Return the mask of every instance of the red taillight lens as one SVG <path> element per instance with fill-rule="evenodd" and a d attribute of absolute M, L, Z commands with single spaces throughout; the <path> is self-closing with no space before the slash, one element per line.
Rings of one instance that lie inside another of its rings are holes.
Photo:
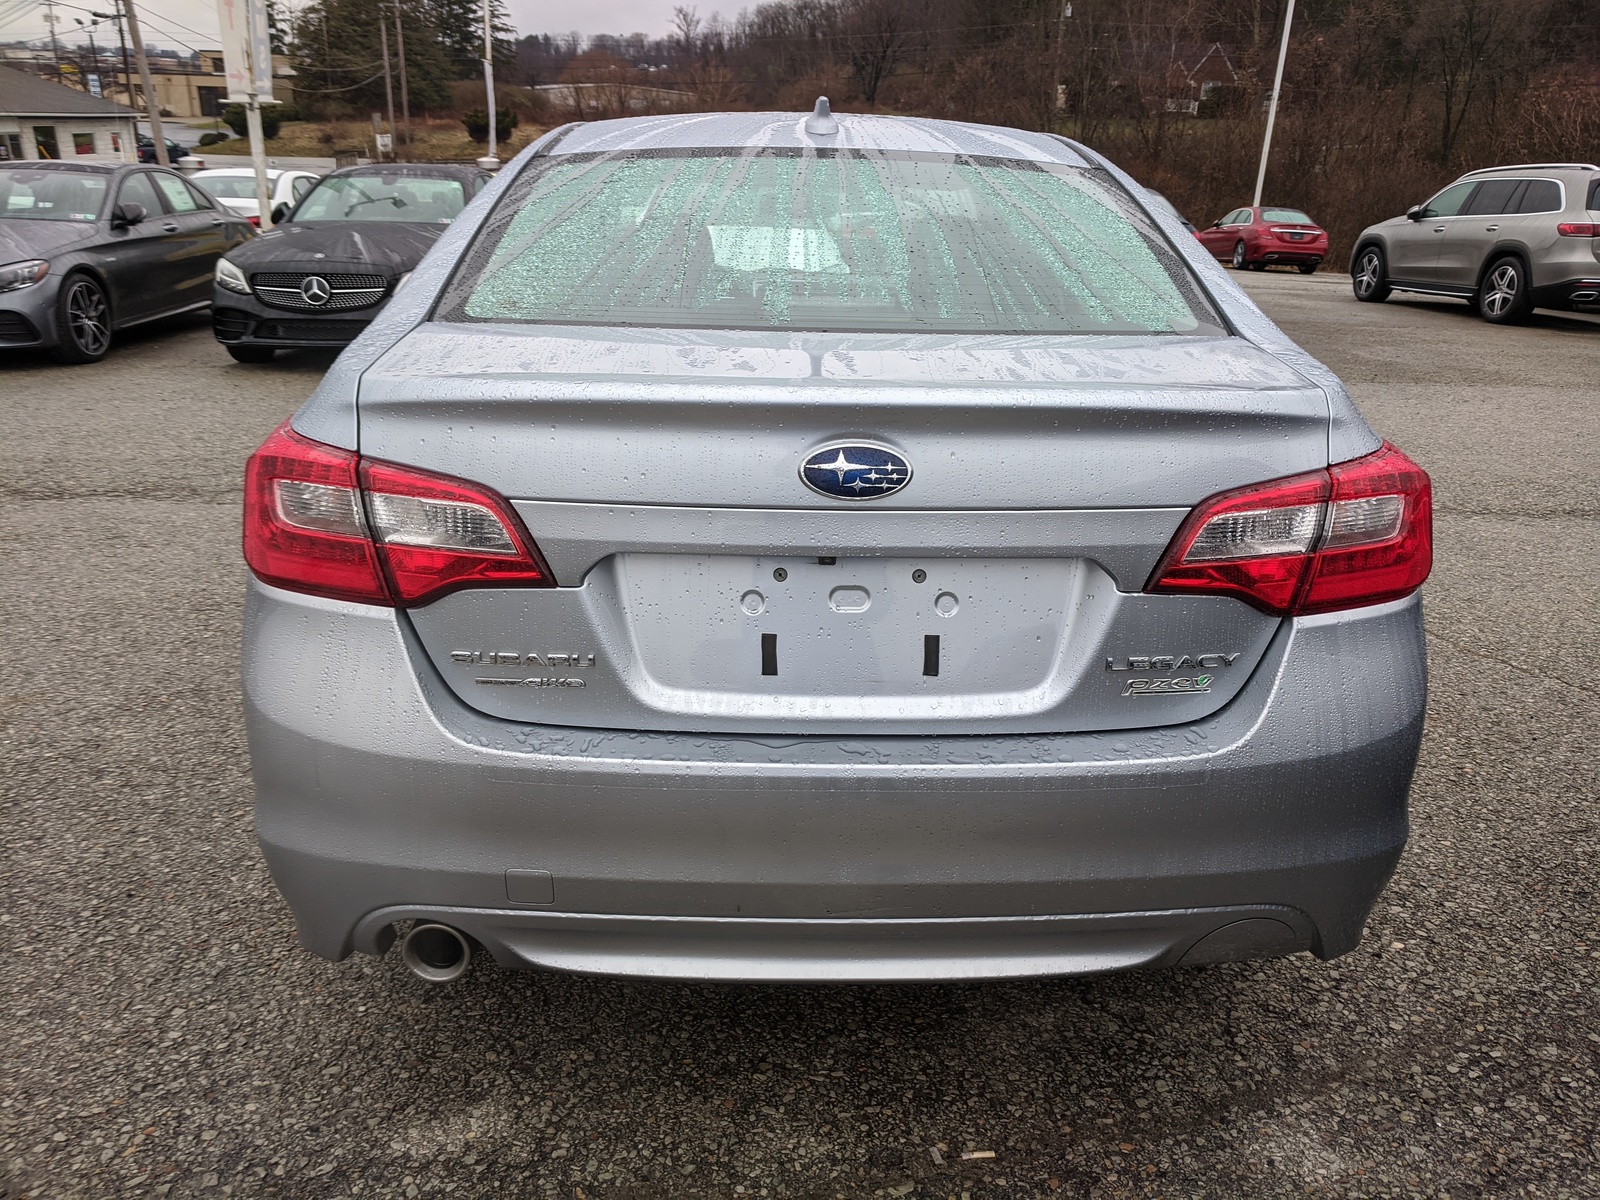
<path fill-rule="evenodd" d="M 375 460 L 301 437 L 285 423 L 250 457 L 246 472 L 244 555 L 251 570 L 267 584 L 305 593 L 382 605 L 419 606 L 453 590 L 471 586 L 554 586 L 554 579 L 513 510 L 495 492 L 464 481 Z"/>
<path fill-rule="evenodd" d="M 244 523 L 244 556 L 251 570 L 265 582 L 278 587 L 334 598 L 378 604 L 392 603 L 378 564 L 376 547 L 368 535 L 360 500 L 356 454 L 300 437 L 285 423 L 273 432 L 247 462 Z"/>
<path fill-rule="evenodd" d="M 1423 470 L 1387 442 L 1374 454 L 1329 468 L 1219 494 L 1201 503 L 1186 519 L 1155 570 L 1147 592 L 1209 592 L 1236 596 L 1272 614 L 1295 615 L 1338 610 L 1400 598 L 1418 589 L 1431 569 L 1431 483 Z"/>
<path fill-rule="evenodd" d="M 251 225 L 259 228 L 260 224 L 260 219 L 259 215 L 249 215 L 247 219 Z"/>
<path fill-rule="evenodd" d="M 1560 236 L 1579 237 L 1600 237 L 1600 224 L 1578 222 L 1580 223 L 1559 223 L 1556 230 Z"/>
<path fill-rule="evenodd" d="M 553 586 L 553 578 L 518 517 L 501 497 L 482 487 L 451 478 L 375 460 L 361 460 L 360 473 L 369 517 L 394 592 L 401 606 L 422 605 L 450 591 L 473 586 Z"/>

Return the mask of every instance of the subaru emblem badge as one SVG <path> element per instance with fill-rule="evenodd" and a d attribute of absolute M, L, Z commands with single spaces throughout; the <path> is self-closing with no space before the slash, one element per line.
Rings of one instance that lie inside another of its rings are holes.
<path fill-rule="evenodd" d="M 839 441 L 829 443 L 807 455 L 801 464 L 800 477 L 807 487 L 824 496 L 851 501 L 876 499 L 899 491 L 909 483 L 912 473 L 908 460 L 898 452 L 882 444 L 863 441 Z"/>

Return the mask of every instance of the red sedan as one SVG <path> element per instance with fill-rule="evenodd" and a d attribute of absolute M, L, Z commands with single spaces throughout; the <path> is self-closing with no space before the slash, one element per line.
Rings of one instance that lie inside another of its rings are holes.
<path fill-rule="evenodd" d="M 1195 235 L 1214 256 L 1238 269 L 1263 270 L 1274 264 L 1297 266 L 1302 273 L 1311 274 L 1325 257 L 1328 249 L 1327 233 L 1302 212 L 1289 208 L 1261 207 L 1237 209 Z"/>

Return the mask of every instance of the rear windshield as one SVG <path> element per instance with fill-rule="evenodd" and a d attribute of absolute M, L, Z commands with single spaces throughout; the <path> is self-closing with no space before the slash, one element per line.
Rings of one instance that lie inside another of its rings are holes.
<path fill-rule="evenodd" d="M 437 320 L 721 328 L 954 333 L 1222 333 L 1223 327 L 1175 253 L 1129 196 L 1103 171 L 1010 160 L 928 153 L 768 149 L 560 155 L 533 159 L 490 215 L 440 302 Z"/>
<path fill-rule="evenodd" d="M 1262 210 L 1263 221 L 1271 223 L 1299 224 L 1310 225 L 1314 223 L 1309 216 L 1298 210 L 1279 208 L 1268 208 Z"/>
<path fill-rule="evenodd" d="M 256 182 L 254 175 L 246 176 L 196 176 L 191 180 L 215 198 L 257 199 Z M 272 189 L 273 181 L 269 180 L 269 193 Z"/>
<path fill-rule="evenodd" d="M 296 223 L 342 221 L 363 221 L 447 224 L 459 214 L 465 205 L 464 187 L 459 180 L 382 174 L 324 177 L 294 211 L 292 218 Z"/>
<path fill-rule="evenodd" d="M 108 193 L 110 176 L 106 174 L 49 169 L 0 168 L 0 218 L 92 222 L 97 219 Z"/>

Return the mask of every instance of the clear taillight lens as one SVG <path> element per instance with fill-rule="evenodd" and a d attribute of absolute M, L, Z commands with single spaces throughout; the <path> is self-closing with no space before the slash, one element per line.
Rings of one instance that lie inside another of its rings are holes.
<path fill-rule="evenodd" d="M 1387 442 L 1374 454 L 1323 470 L 1219 494 L 1201 503 L 1187 518 L 1153 574 L 1148 592 L 1208 592 L 1233 595 L 1273 614 L 1292 615 L 1336 610 L 1400 598 L 1418 589 L 1431 570 L 1431 484 L 1425 472 Z"/>
<path fill-rule="evenodd" d="M 246 473 L 244 553 L 251 570 L 266 583 L 299 592 L 382 605 L 419 606 L 453 590 L 475 586 L 554 586 L 554 581 L 537 548 L 506 501 L 489 489 L 461 480 L 375 460 L 301 437 L 285 423 L 250 457 Z"/>

